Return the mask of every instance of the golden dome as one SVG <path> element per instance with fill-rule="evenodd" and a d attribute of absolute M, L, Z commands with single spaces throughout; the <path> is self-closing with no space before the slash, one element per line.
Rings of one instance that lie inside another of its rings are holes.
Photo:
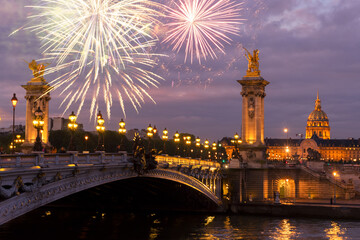
<path fill-rule="evenodd" d="M 310 114 L 308 118 L 308 121 L 328 121 L 328 119 L 327 115 L 324 111 L 320 110 L 313 110 Z"/>
<path fill-rule="evenodd" d="M 328 121 L 328 119 L 327 114 L 323 111 L 321 109 L 321 102 L 319 98 L 319 94 L 317 92 L 317 98 L 315 102 L 315 108 L 310 114 L 308 118 L 308 121 Z"/>

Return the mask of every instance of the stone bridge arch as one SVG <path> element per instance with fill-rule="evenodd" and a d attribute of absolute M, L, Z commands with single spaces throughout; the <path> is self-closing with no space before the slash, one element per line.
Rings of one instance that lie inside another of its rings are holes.
<path fill-rule="evenodd" d="M 17 194 L 8 199 L 0 202 L 0 224 L 7 222 L 35 209 L 55 201 L 85 190 L 98 186 L 117 181 L 128 179 L 141 177 L 163 179 L 176 182 L 188 186 L 204 195 L 208 199 L 218 206 L 221 206 L 221 202 L 217 196 L 203 183 L 195 178 L 175 170 L 158 168 L 150 171 L 142 175 L 139 175 L 133 171 L 131 167 L 127 166 L 101 166 L 89 168 L 79 168 L 75 167 L 70 171 L 70 175 L 66 175 L 66 172 L 56 171 L 53 169 L 43 170 L 39 170 L 33 174 L 37 180 L 32 182 L 36 183 L 31 186 L 24 184 L 21 177 L 15 178 L 14 187 L 17 188 Z M 42 181 L 46 175 L 48 178 L 51 174 L 53 181 L 45 184 Z"/>

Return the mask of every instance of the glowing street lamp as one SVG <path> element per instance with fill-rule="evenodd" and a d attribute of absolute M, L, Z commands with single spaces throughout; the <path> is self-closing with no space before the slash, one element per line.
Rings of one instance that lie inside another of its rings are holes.
<path fill-rule="evenodd" d="M 126 130 L 125 125 L 126 125 L 124 121 L 123 120 L 122 118 L 121 121 L 119 123 L 119 130 L 118 130 L 120 134 L 125 134 L 126 132 Z"/>
<path fill-rule="evenodd" d="M 147 136 L 149 139 L 150 141 L 151 137 L 153 137 L 153 128 L 150 123 L 149 126 L 147 128 Z"/>
<path fill-rule="evenodd" d="M 168 139 L 168 130 L 165 128 L 163 131 L 162 139 L 164 143 L 163 151 L 165 155 L 166 152 L 166 142 Z"/>
<path fill-rule="evenodd" d="M 199 137 L 198 137 L 195 139 L 195 143 L 196 147 L 200 147 L 201 145 L 200 141 L 201 141 Z"/>
<path fill-rule="evenodd" d="M 163 130 L 163 134 L 162 139 L 164 140 L 168 140 L 168 131 L 166 128 Z"/>
<path fill-rule="evenodd" d="M 24 139 L 21 138 L 21 135 L 16 135 L 16 139 L 13 141 L 17 144 L 19 144 L 24 143 Z"/>
<path fill-rule="evenodd" d="M 33 125 L 34 127 L 37 131 L 37 135 L 33 150 L 36 151 L 42 151 L 42 143 L 40 135 L 40 129 L 41 131 L 44 125 L 43 117 L 44 113 L 41 110 L 39 106 L 38 109 L 34 112 L 34 116 Z"/>
<path fill-rule="evenodd" d="M 147 136 L 149 141 L 148 144 L 148 151 L 150 152 L 151 139 L 153 136 L 154 135 L 153 130 L 154 129 L 151 125 L 150 123 L 149 126 L 147 128 Z"/>
<path fill-rule="evenodd" d="M 214 160 L 216 160 L 217 156 L 216 157 L 217 151 L 216 153 L 217 149 L 217 145 L 215 141 L 212 143 L 212 149 L 214 157 Z"/>
<path fill-rule="evenodd" d="M 289 158 L 289 155 L 288 154 L 290 150 L 289 149 L 288 133 L 288 128 L 284 128 L 283 130 L 285 134 L 286 132 L 286 149 L 285 150 L 286 154 L 286 158 Z"/>
<path fill-rule="evenodd" d="M 154 126 L 153 128 L 150 123 L 149 126 L 147 128 L 147 136 L 149 140 L 148 148 L 150 153 L 150 145 L 152 137 L 157 134 L 157 129 L 155 125 Z M 155 147 L 155 142 L 154 144 L 154 149 Z"/>
<path fill-rule="evenodd" d="M 13 141 L 10 145 L 10 149 L 12 150 L 15 149 L 23 143 L 24 143 L 24 139 L 21 138 L 21 135 L 16 135 L 16 137 L 14 141 L 14 143 Z"/>
<path fill-rule="evenodd" d="M 337 179 L 339 176 L 339 175 L 335 170 L 333 173 L 333 176 L 335 180 L 334 189 L 334 193 L 333 202 L 335 205 L 336 201 L 336 191 Z"/>
<path fill-rule="evenodd" d="M 177 130 L 176 133 L 174 135 L 174 142 L 179 143 L 180 141 L 180 135 Z"/>
<path fill-rule="evenodd" d="M 235 133 L 234 138 L 236 141 L 237 139 L 238 141 L 239 137 L 238 133 Z"/>
<path fill-rule="evenodd" d="M 186 135 L 185 140 L 186 145 L 190 145 L 191 143 L 191 136 L 187 136 Z"/>
<path fill-rule="evenodd" d="M 69 151 L 75 151 L 75 146 L 73 144 L 73 137 L 74 133 L 78 127 L 78 124 L 76 122 L 77 117 L 74 113 L 73 110 L 69 117 L 69 121 L 71 122 L 68 123 L 68 127 L 71 132 L 71 136 L 70 140 L 69 147 L 68 146 Z"/>
<path fill-rule="evenodd" d="M 104 142 L 104 133 L 105 129 L 104 122 L 105 122 L 100 111 L 99 112 L 97 115 L 97 123 L 96 130 L 97 130 L 99 134 L 97 150 L 100 151 L 105 151 Z M 101 135 L 103 139 L 102 144 L 101 143 Z"/>
<path fill-rule="evenodd" d="M 188 155 L 190 158 L 190 152 L 191 140 L 191 136 L 186 136 L 185 138 L 184 136 L 185 143 L 188 149 Z"/>
<path fill-rule="evenodd" d="M 239 137 L 238 133 L 235 133 L 234 137 L 235 138 L 230 141 L 234 144 L 235 148 L 236 152 L 237 151 L 237 147 L 239 143 L 240 145 L 242 143 L 242 139 Z"/>
<path fill-rule="evenodd" d="M 288 139 L 288 128 L 284 128 L 283 130 L 285 134 L 286 132 L 286 139 Z"/>
<path fill-rule="evenodd" d="M 85 149 L 87 152 L 87 145 L 89 137 L 88 137 L 86 134 L 84 138 L 85 140 Z"/>
<path fill-rule="evenodd" d="M 204 142 L 204 144 L 205 152 L 208 153 L 209 145 L 209 141 L 206 139 Z M 209 156 L 209 158 L 210 158 L 210 157 Z"/>
<path fill-rule="evenodd" d="M 13 108 L 13 122 L 12 137 L 12 146 L 13 144 L 12 153 L 16 152 L 15 151 L 15 147 L 14 143 L 15 137 L 15 108 L 17 104 L 18 100 L 16 97 L 16 94 L 14 93 L 12 98 L 11 100 Z"/>
<path fill-rule="evenodd" d="M 176 153 L 175 154 L 179 153 L 178 152 L 178 148 L 179 148 L 178 144 L 180 143 L 180 135 L 177 130 L 174 135 L 173 139 L 175 143 L 176 145 L 177 143 L 176 149 Z"/>
<path fill-rule="evenodd" d="M 197 151 L 201 159 L 200 149 L 201 145 L 200 140 L 201 142 L 201 140 L 198 136 L 195 140 L 195 145 L 198 150 L 199 151 Z"/>
<path fill-rule="evenodd" d="M 121 152 L 124 148 L 123 147 L 123 140 L 126 133 L 126 130 L 125 125 L 126 125 L 123 119 L 121 119 L 121 121 L 119 123 L 119 129 L 118 129 L 121 139 L 120 146 L 120 150 Z"/>
<path fill-rule="evenodd" d="M 16 147 L 16 145 L 12 142 L 11 142 L 9 147 L 11 151 L 12 150 L 13 151 Z"/>
<path fill-rule="evenodd" d="M 204 146 L 206 149 L 209 148 L 209 141 L 206 139 L 204 142 Z"/>

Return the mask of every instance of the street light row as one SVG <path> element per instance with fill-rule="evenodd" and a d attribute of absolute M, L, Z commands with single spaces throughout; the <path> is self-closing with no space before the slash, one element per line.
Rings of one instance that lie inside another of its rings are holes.
<path fill-rule="evenodd" d="M 40 151 L 42 150 L 40 134 L 39 133 L 43 130 L 44 122 L 43 112 L 41 110 L 39 106 L 34 115 L 33 125 L 37 132 L 37 136 L 36 141 L 34 147 L 34 151 Z M 76 123 L 77 117 L 72 110 L 72 112 L 69 117 L 68 127 L 72 134 L 71 137 L 69 147 L 70 148 L 72 147 L 72 143 L 73 133 L 78 128 L 78 124 Z M 12 145 L 15 146 L 15 108 L 17 104 L 18 100 L 15 93 L 11 99 L 13 107 L 13 128 Z M 97 124 L 96 129 L 101 135 L 106 130 L 104 125 L 105 121 L 102 116 L 100 110 L 97 116 Z M 157 132 L 156 126 L 152 127 L 150 123 L 147 129 L 147 136 L 149 139 L 154 136 Z M 125 123 L 122 118 L 119 124 L 119 133 L 123 135 L 126 133 Z M 232 142 L 233 143 L 237 144 L 242 142 L 237 133 L 236 133 Z M 174 142 L 179 144 L 180 140 L 180 135 L 177 130 L 174 136 Z M 162 138 L 166 142 L 168 139 L 168 131 L 165 127 Z M 185 144 L 190 145 L 191 143 L 191 136 L 184 136 Z M 201 146 L 199 136 L 195 140 L 195 144 L 198 148 Z M 104 145 L 100 144 L 100 139 L 99 137 L 98 149 L 103 151 Z M 209 148 L 209 142 L 206 138 L 204 146 L 205 148 Z M 213 148 L 217 146 L 215 142 L 213 144 Z M 13 152 L 14 148 L 13 146 Z"/>
<path fill-rule="evenodd" d="M 39 106 L 34 114 L 33 125 L 37 132 L 36 141 L 34 145 L 34 151 L 42 151 L 42 142 L 40 137 L 40 133 L 43 129 L 44 123 L 44 114 Z M 97 115 L 97 124 L 96 129 L 99 133 L 99 140 L 97 150 L 104 151 L 104 137 L 102 136 L 105 130 L 105 126 L 104 125 L 105 121 L 102 116 L 101 111 Z M 69 145 L 69 151 L 74 150 L 73 143 L 73 134 L 76 130 L 78 128 L 78 124 L 76 123 L 77 117 L 72 110 L 72 112 L 69 117 L 68 129 L 71 131 L 71 137 Z M 18 101 L 15 92 L 11 100 L 13 107 L 13 131 L 12 146 L 15 146 L 15 108 Z M 150 140 L 156 133 L 157 135 L 157 130 L 156 126 L 152 127 L 150 123 L 147 129 L 147 136 Z M 123 119 L 119 123 L 119 133 L 123 136 L 126 132 L 125 123 Z M 184 136 L 183 139 L 186 145 L 190 145 L 192 143 L 191 136 Z M 168 130 L 165 128 L 163 131 L 162 140 L 167 141 L 169 137 L 168 136 Z M 176 131 L 173 139 L 175 143 L 180 143 L 180 134 Z M 236 144 L 235 145 L 242 142 L 237 133 L 234 136 L 235 140 L 231 142 Z M 195 140 L 195 146 L 200 147 L 201 145 L 199 136 Z M 204 143 L 204 148 L 209 148 L 209 141 L 206 139 Z M 215 141 L 212 145 L 212 149 L 216 151 L 216 144 Z M 85 136 L 85 140 L 87 140 L 88 136 Z M 102 138 L 102 145 L 101 142 L 101 136 Z M 15 147 L 13 147 L 13 152 Z"/>

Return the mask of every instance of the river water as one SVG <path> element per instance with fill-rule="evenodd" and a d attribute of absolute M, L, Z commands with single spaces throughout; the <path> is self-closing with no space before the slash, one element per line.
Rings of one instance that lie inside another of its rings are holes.
<path fill-rule="evenodd" d="M 93 239 L 104 240 L 109 239 L 150 240 L 161 239 L 172 240 L 195 239 L 203 240 L 226 239 L 329 239 L 335 240 L 346 239 L 360 239 L 360 221 L 332 220 L 301 218 L 285 218 L 243 215 L 211 214 L 157 213 L 155 212 L 141 213 L 107 212 L 97 212 L 93 210 L 85 210 L 62 208 L 48 208 L 44 207 L 0 226 L 0 239 L 10 240 L 15 239 L 33 239 L 40 240 L 67 239 Z"/>

